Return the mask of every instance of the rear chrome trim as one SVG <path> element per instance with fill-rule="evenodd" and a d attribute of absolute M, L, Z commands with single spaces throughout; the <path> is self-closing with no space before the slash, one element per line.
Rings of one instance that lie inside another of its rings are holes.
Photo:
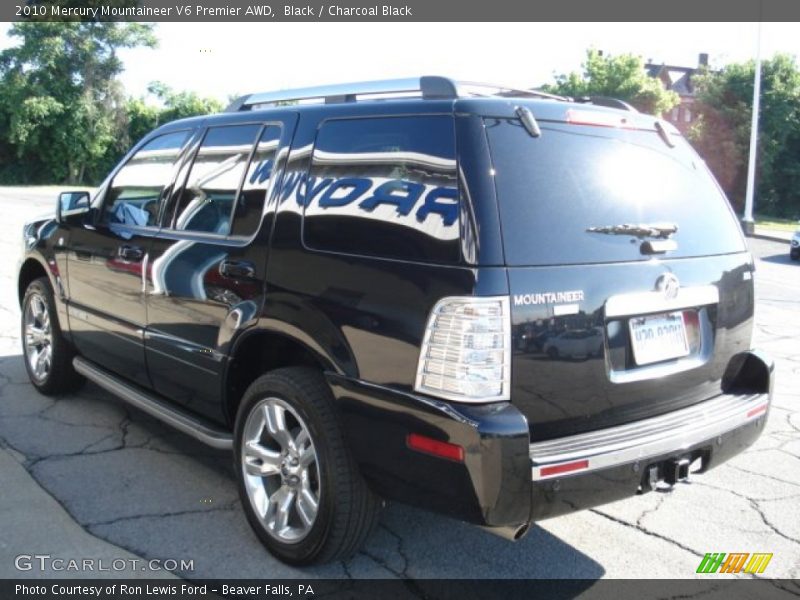
<path fill-rule="evenodd" d="M 74 357 L 73 362 L 74 369 L 91 381 L 128 403 L 147 413 L 163 422 L 211 447 L 224 450 L 230 450 L 234 446 L 231 434 L 223 430 L 219 429 L 199 418 L 179 408 L 169 405 L 164 401 L 124 381 L 81 357 Z"/>
<path fill-rule="evenodd" d="M 667 298 L 662 291 L 651 291 L 617 295 L 608 298 L 605 305 L 605 318 L 623 317 L 651 313 L 669 312 L 682 309 L 710 305 L 719 303 L 719 289 L 713 285 L 680 288 L 677 295 L 673 298 Z"/>
<path fill-rule="evenodd" d="M 529 451 L 532 467 L 532 480 L 537 481 L 576 475 L 638 461 L 664 454 L 677 453 L 699 443 L 721 435 L 764 417 L 771 401 L 768 394 L 722 395 L 702 403 L 655 417 L 601 430 L 530 444 Z M 586 467 L 561 473 L 557 466 L 586 461 Z"/>

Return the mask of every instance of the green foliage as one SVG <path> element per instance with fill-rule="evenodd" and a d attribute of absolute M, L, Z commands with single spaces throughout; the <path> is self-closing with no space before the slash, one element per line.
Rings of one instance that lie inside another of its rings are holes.
<path fill-rule="evenodd" d="M 156 97 L 163 105 L 163 109 L 161 113 L 161 121 L 165 122 L 200 115 L 220 112 L 224 107 L 218 100 L 211 98 L 204 98 L 193 92 L 176 92 L 162 82 L 152 82 L 147 90 Z"/>
<path fill-rule="evenodd" d="M 12 157 L 17 164 L 16 176 L 25 181 L 62 181 L 80 183 L 95 176 L 91 168 L 114 147 L 123 119 L 123 99 L 116 77 L 123 69 L 117 53 L 119 49 L 155 44 L 151 26 L 135 23 L 126 24 L 83 22 L 56 23 L 50 22 L 21 22 L 13 25 L 8 34 L 21 39 L 21 43 L 0 53 L 0 111 L 2 155 Z"/>
<path fill-rule="evenodd" d="M 755 205 L 759 212 L 775 216 L 800 218 L 800 72 L 794 58 L 779 54 L 762 63 L 762 79 Z M 732 64 L 717 72 L 708 72 L 694 80 L 698 97 L 693 110 L 699 118 L 690 132 L 691 139 L 738 210 L 743 207 L 745 193 L 755 66 L 753 60 L 745 63 Z"/>
<path fill-rule="evenodd" d="M 162 82 L 152 82 L 148 87 L 148 93 L 156 99 L 157 103 L 148 103 L 145 98 L 130 98 L 127 103 L 127 130 L 126 145 L 129 146 L 138 141 L 148 133 L 160 125 L 179 119 L 219 112 L 223 109 L 222 103 L 213 98 L 204 98 L 193 92 L 176 92 Z"/>
<path fill-rule="evenodd" d="M 556 83 L 543 87 L 546 91 L 576 98 L 590 96 L 604 96 L 616 98 L 628 102 L 639 110 L 651 114 L 660 115 L 678 105 L 680 99 L 676 93 L 664 89 L 659 81 L 647 75 L 641 58 L 630 54 L 624 54 L 616 56 L 604 55 L 594 49 L 589 49 L 586 60 L 582 65 L 583 71 L 556 76 Z"/>
<path fill-rule="evenodd" d="M 158 101 L 154 106 L 142 100 L 126 98 L 117 78 L 124 68 L 117 53 L 122 48 L 154 47 L 156 43 L 152 25 L 136 23 L 72 22 L 21 22 L 13 25 L 8 34 L 20 39 L 19 45 L 0 52 L 0 181 L 8 183 L 57 183 L 79 184 L 99 182 L 134 142 L 158 125 L 175 119 L 218 111 L 222 107 L 216 100 L 202 98 L 193 93 L 177 93 L 162 84 L 154 84 L 151 91 Z"/>

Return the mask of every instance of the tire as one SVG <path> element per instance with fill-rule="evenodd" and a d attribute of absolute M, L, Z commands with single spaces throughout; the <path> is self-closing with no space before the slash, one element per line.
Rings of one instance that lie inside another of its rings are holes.
<path fill-rule="evenodd" d="M 304 367 L 290 367 L 272 371 L 256 379 L 247 389 L 238 411 L 235 425 L 234 462 L 240 498 L 249 523 L 265 547 L 280 560 L 293 565 L 319 564 L 349 557 L 360 548 L 377 524 L 381 503 L 364 482 L 344 440 L 334 407 L 333 396 L 318 370 Z"/>
<path fill-rule="evenodd" d="M 549 347 L 546 353 L 549 358 L 555 360 L 559 359 L 560 355 L 559 350 L 554 346 L 550 346 L 552 347 Z"/>
<path fill-rule="evenodd" d="M 64 336 L 60 327 L 52 288 L 47 277 L 41 277 L 31 282 L 26 290 L 22 304 L 21 333 L 24 362 L 30 381 L 39 392 L 46 395 L 57 395 L 76 391 L 85 383 L 85 379 L 74 370 L 72 363 L 75 353 L 71 345 Z"/>

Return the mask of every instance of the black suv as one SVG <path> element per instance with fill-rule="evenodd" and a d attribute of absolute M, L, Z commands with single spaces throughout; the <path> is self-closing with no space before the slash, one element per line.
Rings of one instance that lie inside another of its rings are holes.
<path fill-rule="evenodd" d="M 773 364 L 751 348 L 754 308 L 753 263 L 734 215 L 706 166 L 675 129 L 654 116 L 544 94 L 426 78 L 256 94 L 238 99 L 224 114 L 182 120 L 159 127 L 134 147 L 91 198 L 84 191 L 61 194 L 54 219 L 28 224 L 19 279 L 24 355 L 31 382 L 44 394 L 65 392 L 88 380 L 215 448 L 232 448 L 242 503 L 251 525 L 269 550 L 288 563 L 305 564 L 347 556 L 360 546 L 373 527 L 383 498 L 419 505 L 517 540 L 533 522 L 674 483 L 726 460 L 754 442 L 763 428 L 771 400 Z"/>

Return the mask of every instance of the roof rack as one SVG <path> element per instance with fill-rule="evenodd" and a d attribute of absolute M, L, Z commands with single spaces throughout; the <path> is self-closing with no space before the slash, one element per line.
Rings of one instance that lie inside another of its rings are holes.
<path fill-rule="evenodd" d="M 538 97 L 568 101 L 568 98 L 534 90 L 525 90 L 501 85 L 470 82 L 457 82 L 449 78 L 438 76 L 422 76 L 417 78 L 413 78 L 342 84 L 258 93 L 242 96 L 236 99 L 227 107 L 225 112 L 234 112 L 250 110 L 255 106 L 314 100 L 322 101 L 328 103 L 356 102 L 359 96 L 391 96 L 420 95 L 424 99 L 455 99 L 461 96 L 469 96 Z M 497 93 L 475 93 L 468 90 L 487 89 L 497 90 Z"/>
<path fill-rule="evenodd" d="M 458 97 L 456 83 L 449 79 L 437 76 L 423 76 L 418 78 L 413 78 L 342 84 L 258 93 L 243 96 L 233 101 L 225 112 L 235 112 L 243 110 L 250 110 L 253 106 L 307 100 L 322 100 L 326 103 L 355 102 L 358 96 L 371 95 L 375 96 L 419 93 L 424 99 L 454 99 Z"/>

